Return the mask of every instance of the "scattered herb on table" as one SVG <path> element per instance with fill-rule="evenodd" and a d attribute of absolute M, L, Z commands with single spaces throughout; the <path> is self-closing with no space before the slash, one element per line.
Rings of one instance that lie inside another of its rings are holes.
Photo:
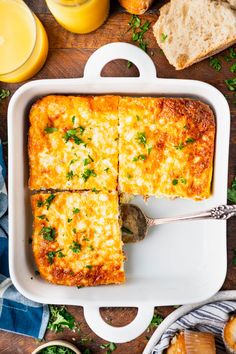
<path fill-rule="evenodd" d="M 40 350 L 39 354 L 75 354 L 75 352 L 70 349 L 63 346 L 49 346 L 45 348 L 44 348 L 41 350 Z"/>
<path fill-rule="evenodd" d="M 149 330 L 152 329 L 157 328 L 163 320 L 163 317 L 159 314 L 154 314 L 149 326 Z"/>
<path fill-rule="evenodd" d="M 209 60 L 210 66 L 217 71 L 220 71 L 222 67 L 221 62 L 218 58 L 214 57 L 211 57 Z"/>
<path fill-rule="evenodd" d="M 229 56 L 231 59 L 235 59 L 236 57 L 236 52 L 235 52 L 233 47 L 232 47 L 230 48 L 229 49 Z"/>
<path fill-rule="evenodd" d="M 62 307 L 55 306 L 51 305 L 49 305 L 50 313 L 50 317 L 49 322 L 47 328 L 55 332 L 55 333 L 60 332 L 62 332 L 64 328 L 75 329 L 76 327 L 75 320 L 73 316 L 68 312 L 64 306 Z"/>
<path fill-rule="evenodd" d="M 124 226 L 122 226 L 121 229 L 121 231 L 127 234 L 133 234 L 133 232 L 128 228 Z"/>
<path fill-rule="evenodd" d="M 138 43 L 140 48 L 146 52 L 147 50 L 147 42 L 145 42 L 144 38 L 144 34 L 149 30 L 151 23 L 152 22 L 147 21 L 146 20 L 144 24 L 141 24 L 141 22 L 140 18 L 136 15 L 132 15 L 131 19 L 128 24 L 130 27 L 128 31 L 132 30 L 132 39 L 133 41 Z M 132 65 L 132 62 L 128 61 L 127 66 L 129 69 Z"/>
<path fill-rule="evenodd" d="M 234 78 L 230 79 L 224 80 L 227 86 L 230 91 L 235 91 L 236 89 L 236 78 Z"/>
<path fill-rule="evenodd" d="M 0 100 L 2 100 L 10 96 L 11 93 L 10 90 L 0 89 Z"/>
<path fill-rule="evenodd" d="M 117 348 L 116 344 L 112 342 L 109 343 L 100 345 L 101 350 L 102 349 L 106 349 L 106 354 L 110 354 L 116 350 Z"/>
<path fill-rule="evenodd" d="M 163 44 L 166 40 L 168 36 L 167 34 L 163 33 L 161 35 L 161 41 Z"/>
<path fill-rule="evenodd" d="M 58 128 L 52 127 L 47 126 L 44 130 L 45 133 L 50 134 L 55 132 L 58 131 Z"/>
<path fill-rule="evenodd" d="M 227 197 L 229 201 L 235 203 L 236 205 L 236 177 L 235 177 L 232 183 L 232 184 L 231 188 L 228 188 Z"/>
<path fill-rule="evenodd" d="M 236 248 L 234 248 L 233 251 L 233 261 L 232 259 L 233 266 L 236 266 Z"/>
<path fill-rule="evenodd" d="M 230 67 L 230 71 L 233 73 L 235 73 L 236 71 L 236 63 L 235 63 Z"/>

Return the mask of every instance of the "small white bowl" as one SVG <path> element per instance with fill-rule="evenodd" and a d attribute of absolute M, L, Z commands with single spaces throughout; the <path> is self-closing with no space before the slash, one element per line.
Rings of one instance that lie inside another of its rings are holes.
<path fill-rule="evenodd" d="M 62 340 L 54 340 L 41 345 L 35 349 L 32 353 L 32 354 L 36 354 L 40 352 L 40 350 L 41 350 L 47 347 L 54 346 L 62 346 L 71 349 L 76 354 L 81 354 L 80 350 L 77 347 L 70 343 L 66 341 Z"/>

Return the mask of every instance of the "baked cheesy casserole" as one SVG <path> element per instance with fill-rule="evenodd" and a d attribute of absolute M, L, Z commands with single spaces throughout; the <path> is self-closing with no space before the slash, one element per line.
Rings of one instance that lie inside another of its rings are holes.
<path fill-rule="evenodd" d="M 215 122 L 213 113 L 207 105 L 199 101 L 188 99 L 158 98 L 140 98 L 124 97 L 119 99 L 119 186 L 120 192 L 130 194 L 173 198 L 177 197 L 190 198 L 197 200 L 208 198 L 211 192 L 211 184 L 213 164 L 215 129 Z"/>
<path fill-rule="evenodd" d="M 29 147 L 30 173 L 29 186 L 31 190 L 54 189 L 79 190 L 95 189 L 102 190 L 116 190 L 117 186 L 118 142 L 118 102 L 119 98 L 115 96 L 98 96 L 94 97 L 90 96 L 77 97 L 69 96 L 47 96 L 37 101 L 33 106 L 30 112 Z"/>
<path fill-rule="evenodd" d="M 118 197 L 117 192 L 100 192 L 85 191 L 81 192 L 64 192 L 52 194 L 45 194 L 41 193 L 33 195 L 31 200 L 34 219 L 33 238 L 33 251 L 36 263 L 41 276 L 50 282 L 57 284 L 80 286 L 90 286 L 104 284 L 119 283 L 123 283 L 125 279 L 123 265 L 124 257 L 122 251 L 121 233 L 118 218 Z"/>

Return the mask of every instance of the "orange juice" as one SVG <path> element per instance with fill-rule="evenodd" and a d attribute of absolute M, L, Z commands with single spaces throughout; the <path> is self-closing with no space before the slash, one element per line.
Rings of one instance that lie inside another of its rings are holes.
<path fill-rule="evenodd" d="M 48 7 L 57 21 L 65 28 L 70 31 L 76 33 L 88 33 L 93 31 L 102 25 L 108 16 L 110 3 L 109 0 L 46 0 Z"/>
<path fill-rule="evenodd" d="M 39 20 L 30 10 L 22 0 L 0 0 L 0 81 L 13 83 L 23 81 L 28 79 L 35 75 L 42 67 L 46 59 L 48 51 L 48 39 L 44 28 Z"/>

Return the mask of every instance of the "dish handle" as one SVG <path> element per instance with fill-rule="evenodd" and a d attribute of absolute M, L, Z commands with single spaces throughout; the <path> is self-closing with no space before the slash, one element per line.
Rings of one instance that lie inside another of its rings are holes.
<path fill-rule="evenodd" d="M 150 57 L 141 49 L 131 44 L 122 42 L 117 42 L 105 45 L 101 47 L 92 54 L 89 58 L 85 66 L 84 71 L 84 78 L 95 79 L 101 79 L 101 72 L 103 67 L 108 63 L 113 60 L 118 59 L 125 59 L 135 64 L 139 71 L 139 79 L 152 80 L 156 78 L 156 69 L 154 64 Z"/>
<path fill-rule="evenodd" d="M 130 323 L 122 327 L 114 327 L 106 323 L 102 318 L 100 312 L 100 308 L 96 306 L 84 306 L 84 316 L 89 327 L 100 337 L 107 341 L 117 343 L 121 343 L 128 342 L 134 339 L 143 333 L 149 325 L 152 319 L 154 312 L 154 307 L 150 306 L 146 306 L 138 307 L 138 312 L 134 320 Z"/>

